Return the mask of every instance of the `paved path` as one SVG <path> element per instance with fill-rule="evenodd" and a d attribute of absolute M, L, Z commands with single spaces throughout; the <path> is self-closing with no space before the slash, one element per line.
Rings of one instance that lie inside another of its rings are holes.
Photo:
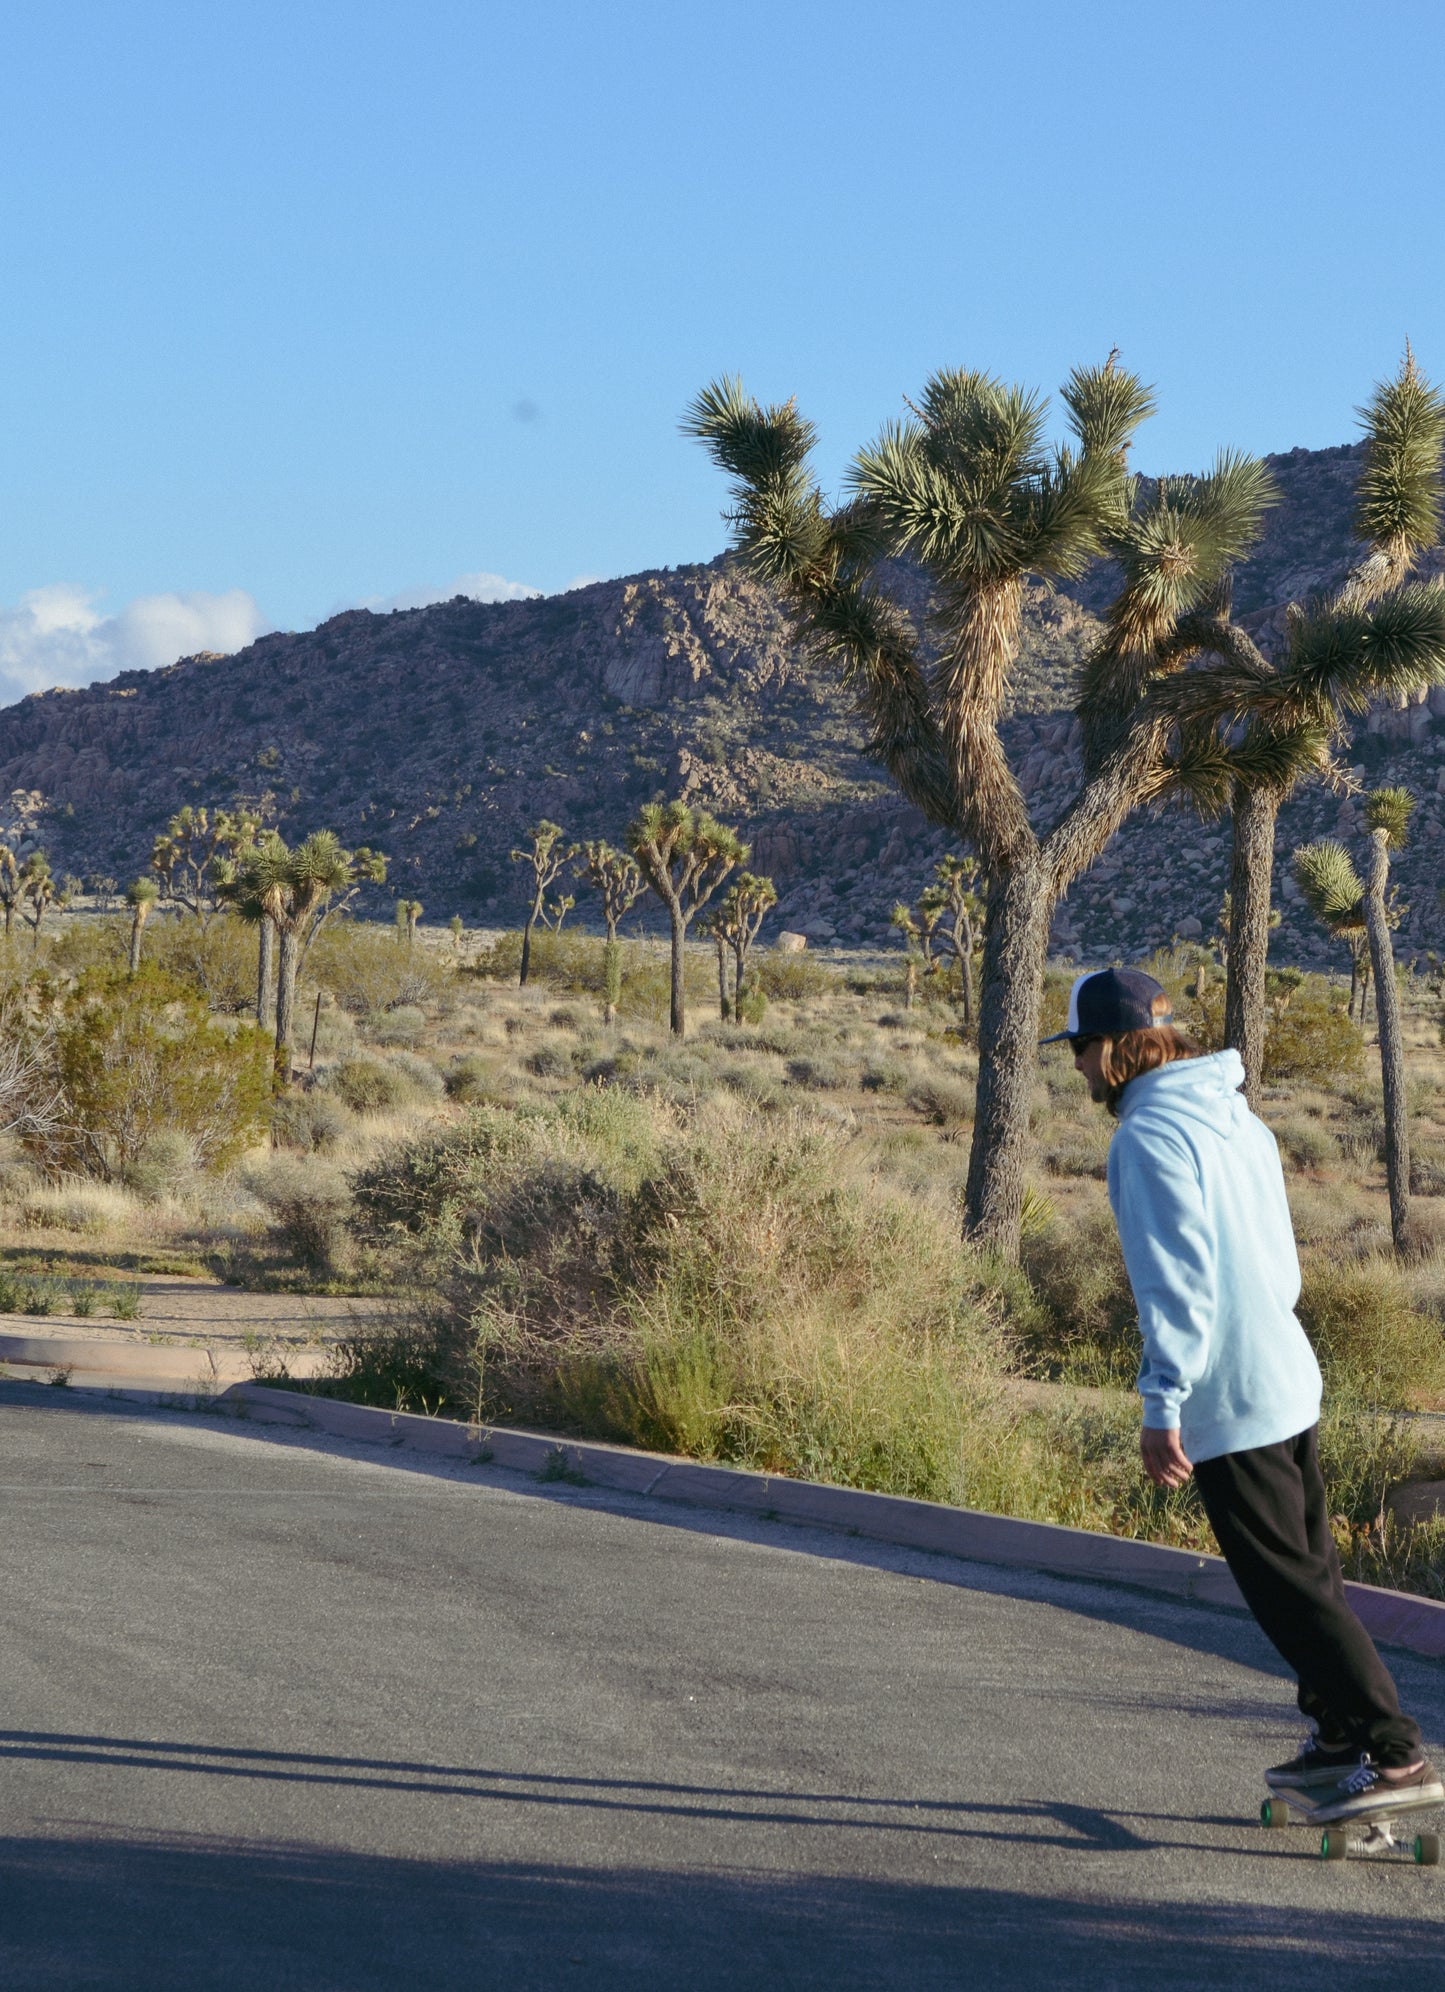
<path fill-rule="evenodd" d="M 172 1413 L 138 1410 L 32 1384 L 0 1384 L 0 1490 L 6 1521 L 0 1613 L 0 1984 L 154 1992 L 577 1988 L 1232 1988 L 1247 1974 L 1275 1988 L 1437 1988 L 1445 1977 L 1445 1870 L 1322 1864 L 1307 1832 L 1267 1835 L 1254 1824 L 1259 1767 L 1286 1749 L 1298 1727 L 1284 1682 L 1247 1621 L 1196 1607 L 706 1515 L 644 1516 L 625 1498 Z M 1445 1734 L 1445 1674 L 1402 1656 L 1401 1681 L 1435 1737 Z"/>

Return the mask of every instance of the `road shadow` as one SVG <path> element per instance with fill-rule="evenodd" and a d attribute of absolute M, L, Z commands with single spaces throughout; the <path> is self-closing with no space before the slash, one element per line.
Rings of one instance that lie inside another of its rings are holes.
<path fill-rule="evenodd" d="M 1445 1960 L 1445 1929 L 1429 1914 L 1395 1916 L 1254 1906 L 1058 1900 L 1041 1892 L 1023 1868 L 1016 1892 L 863 1877 L 413 1860 L 305 1847 L 132 1835 L 128 1837 L 0 1839 L 0 1980 L 20 1992 L 102 1985 L 110 1992 L 376 1992 L 467 1992 L 498 1983 L 521 1992 L 556 1992 L 556 1988 L 688 1988 L 690 1992 L 746 1992 L 750 1989 L 1010 1987 L 1010 1992 L 1122 1992 L 1167 1983 L 1173 1992 L 1233 1992 L 1251 1966 L 1278 1992 L 1356 1992 L 1359 1985 L 1438 1983 Z"/>

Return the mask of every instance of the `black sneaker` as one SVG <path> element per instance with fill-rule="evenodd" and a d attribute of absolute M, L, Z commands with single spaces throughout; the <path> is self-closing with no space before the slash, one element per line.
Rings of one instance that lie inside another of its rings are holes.
<path fill-rule="evenodd" d="M 1362 1761 L 1359 1749 L 1343 1742 L 1337 1745 L 1324 1742 L 1316 1731 L 1306 1734 L 1301 1752 L 1289 1761 L 1270 1768 L 1265 1773 L 1265 1782 L 1273 1790 L 1306 1790 L 1314 1787 L 1336 1785 Z"/>
<path fill-rule="evenodd" d="M 1431 1763 L 1424 1759 L 1414 1766 L 1402 1768 L 1376 1766 L 1365 1756 L 1355 1771 L 1340 1782 L 1336 1794 L 1311 1810 L 1312 1821 L 1329 1822 L 1391 1813 L 1445 1802 L 1445 1788 Z"/>

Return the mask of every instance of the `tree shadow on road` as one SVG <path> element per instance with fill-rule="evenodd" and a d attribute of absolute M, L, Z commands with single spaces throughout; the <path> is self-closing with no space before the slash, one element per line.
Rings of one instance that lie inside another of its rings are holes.
<path fill-rule="evenodd" d="M 733 1992 L 888 1987 L 1120 1992 L 1167 1983 L 1173 1992 L 1236 1992 L 1242 1972 L 1261 1971 L 1276 1992 L 1324 1992 L 1383 1983 L 1434 1984 L 1445 1961 L 1445 1929 L 1419 1912 L 1398 1917 L 1251 1905 L 1059 1900 L 1040 1892 L 1023 1869 L 1017 1891 L 811 1873 L 771 1874 L 407 1859 L 306 1847 L 134 1836 L 0 1840 L 0 1980 L 15 1988 L 105 1986 L 108 1992 L 382 1992 L 577 1987 Z"/>

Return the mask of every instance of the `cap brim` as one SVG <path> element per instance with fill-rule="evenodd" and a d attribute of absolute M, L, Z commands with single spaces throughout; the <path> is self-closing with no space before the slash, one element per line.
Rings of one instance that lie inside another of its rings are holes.
<path fill-rule="evenodd" d="M 1038 1043 L 1040 1048 L 1046 1045 L 1067 1040 L 1078 1033 L 1066 1030 L 1040 1039 Z"/>

